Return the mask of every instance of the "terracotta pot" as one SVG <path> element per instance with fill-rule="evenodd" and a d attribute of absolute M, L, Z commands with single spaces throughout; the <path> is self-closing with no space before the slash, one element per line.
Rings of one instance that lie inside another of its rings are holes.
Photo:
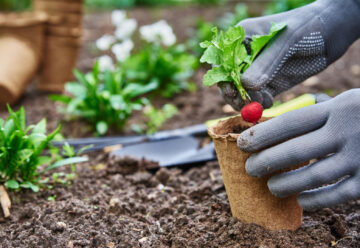
<path fill-rule="evenodd" d="M 0 52 L 1 56 L 0 61 L 0 106 L 3 107 L 8 103 L 13 104 L 22 95 L 31 79 L 36 73 L 39 67 L 43 52 L 44 24 L 46 20 L 46 15 L 38 14 L 22 13 L 24 14 L 4 14 L 0 15 Z"/>
<path fill-rule="evenodd" d="M 237 139 L 241 131 L 246 129 L 253 125 L 243 120 L 240 116 L 223 121 L 208 129 L 209 134 L 213 139 L 225 186 L 231 209 L 233 216 L 246 223 L 255 223 L 273 230 L 295 230 L 301 226 L 302 222 L 302 210 L 297 201 L 296 196 L 292 196 L 285 198 L 278 198 L 271 194 L 267 186 L 267 181 L 271 175 L 263 178 L 254 178 L 247 174 L 245 170 L 245 163 L 247 159 L 251 154 L 243 152 L 237 147 Z M 265 118 L 260 121 L 266 121 Z"/>
<path fill-rule="evenodd" d="M 45 49 L 45 56 L 42 68 L 37 83 L 37 87 L 39 90 L 51 92 L 63 92 L 65 83 L 72 80 L 73 76 L 72 72 L 76 64 L 79 48 L 81 44 L 81 39 L 78 37 L 69 37 L 47 36 L 46 44 Z"/>

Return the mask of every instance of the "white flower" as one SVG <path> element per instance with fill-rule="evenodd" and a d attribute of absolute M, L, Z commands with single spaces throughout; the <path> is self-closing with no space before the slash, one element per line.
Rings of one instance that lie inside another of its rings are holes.
<path fill-rule="evenodd" d="M 161 20 L 157 22 L 150 25 L 146 25 L 141 27 L 139 31 L 142 38 L 143 39 L 149 42 L 157 43 L 161 43 L 165 45 L 165 46 L 169 46 L 173 45 L 176 41 L 176 37 L 171 26 L 164 20 Z"/>
<path fill-rule="evenodd" d="M 130 55 L 132 48 L 133 50 L 134 44 L 130 39 L 128 39 L 122 42 L 123 43 L 116 44 L 112 47 L 112 51 L 115 55 L 117 60 L 121 62 L 127 59 Z"/>
<path fill-rule="evenodd" d="M 133 33 L 136 30 L 137 26 L 137 21 L 134 19 L 126 19 L 119 25 L 117 27 L 114 34 L 115 35 L 117 39 L 122 40 L 128 39 Z"/>
<path fill-rule="evenodd" d="M 126 18 L 126 11 L 120 10 L 114 10 L 113 12 L 112 10 L 111 18 L 113 25 L 116 26 L 121 25 L 121 24 Z"/>
<path fill-rule="evenodd" d="M 106 34 L 96 40 L 96 47 L 100 50 L 104 51 L 109 49 L 111 45 L 115 42 L 115 37 L 111 35 Z"/>
<path fill-rule="evenodd" d="M 114 67 L 113 62 L 111 57 L 107 55 L 103 55 L 98 58 L 99 67 L 101 71 L 110 70 L 112 70 Z"/>

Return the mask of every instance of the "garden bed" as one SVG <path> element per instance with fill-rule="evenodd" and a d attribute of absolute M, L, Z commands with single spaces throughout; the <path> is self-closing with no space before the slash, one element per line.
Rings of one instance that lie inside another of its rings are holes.
<path fill-rule="evenodd" d="M 28 191 L 10 194 L 13 201 L 10 219 L 0 218 L 0 239 L 1 247 L 205 247 L 330 247 L 360 247 L 360 201 L 355 201 L 329 209 L 324 209 L 311 213 L 305 211 L 302 226 L 298 231 L 270 231 L 254 224 L 245 224 L 231 217 L 230 209 L 217 161 L 201 165 L 195 168 L 183 169 L 174 168 L 151 171 L 144 169 L 144 165 L 136 161 L 129 159 L 119 161 L 109 158 L 104 153 L 90 154 L 90 162 L 79 165 L 77 170 L 78 176 L 69 186 L 59 184 L 53 189 L 36 193 Z M 199 123 L 226 115 L 222 109 L 224 104 L 216 88 L 206 89 L 200 83 L 204 72 L 201 68 L 194 79 L 199 88 L 196 92 L 179 94 L 170 101 L 179 108 L 179 113 L 165 124 L 161 129 L 171 129 Z M 344 57 L 318 76 L 283 94 L 278 98 L 286 100 L 304 92 L 317 92 L 330 89 L 336 93 L 359 86 L 360 82 L 360 54 L 360 42 L 356 42 Z M 26 97 L 19 103 L 25 105 L 29 123 L 35 123 L 45 116 L 48 121 L 48 128 L 53 131 L 61 118 L 56 112 L 56 105 L 48 99 L 46 95 L 39 95 L 29 88 Z M 110 21 L 99 22 L 109 17 L 109 13 L 93 13 L 85 16 L 86 42 L 78 63 L 81 70 L 88 70 L 92 64 L 94 56 L 90 52 L 90 44 L 105 31 L 110 30 Z M 180 22 L 178 18 L 186 19 L 188 15 L 202 14 L 203 10 L 195 7 L 190 11 L 186 8 L 177 9 L 175 15 L 172 9 L 155 12 L 158 18 L 165 17 L 173 24 L 182 23 L 175 31 L 184 30 L 194 22 Z M 84 123 L 74 122 L 64 125 L 62 133 L 69 137 L 80 137 L 93 135 Z M 142 24 L 152 23 L 145 18 L 150 18 L 145 9 L 137 9 L 131 13 L 135 18 L 142 17 Z M 166 100 L 156 100 L 155 105 L 161 105 Z M 136 122 L 140 116 L 135 116 L 129 122 Z M 217 12 L 212 10 L 207 18 L 212 19 L 211 13 Z M 6 116 L 6 112 L 1 112 L 0 117 Z M 128 135 L 132 130 L 124 130 Z"/>
<path fill-rule="evenodd" d="M 360 202 L 353 202 L 330 209 L 325 209 L 312 213 L 305 212 L 302 227 L 296 231 L 270 231 L 254 224 L 245 224 L 231 217 L 230 208 L 223 185 L 220 170 L 216 162 L 187 170 L 173 169 L 163 169 L 153 172 L 143 170 L 137 161 L 129 160 L 116 161 L 101 154 L 91 157 L 91 162 L 78 167 L 78 177 L 72 185 L 66 187 L 59 185 L 52 190 L 36 193 L 25 192 L 20 194 L 10 194 L 13 200 L 12 217 L 8 220 L 1 219 L 0 232 L 0 241 L 3 247 L 206 247 L 328 247 L 336 241 L 337 247 L 359 247 Z M 48 196 L 55 197 L 55 201 L 49 201 Z"/>

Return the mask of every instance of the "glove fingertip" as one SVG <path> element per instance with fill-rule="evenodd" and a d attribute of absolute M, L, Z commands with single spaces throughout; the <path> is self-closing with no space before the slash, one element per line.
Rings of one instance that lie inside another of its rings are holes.
<path fill-rule="evenodd" d="M 279 181 L 279 175 L 276 175 L 272 177 L 267 181 L 267 185 L 270 191 L 273 195 L 277 197 L 282 198 L 289 196 L 286 192 L 286 188 L 284 188 L 284 185 L 280 182 Z"/>
<path fill-rule="evenodd" d="M 259 169 L 253 162 L 253 156 L 251 156 L 246 160 L 245 165 L 245 169 L 248 174 L 253 177 L 258 178 L 262 177 L 263 175 Z"/>
<path fill-rule="evenodd" d="M 254 150 L 250 144 L 252 144 L 249 141 L 247 131 L 245 131 L 239 135 L 237 139 L 237 144 L 240 149 L 245 152 L 252 152 Z"/>

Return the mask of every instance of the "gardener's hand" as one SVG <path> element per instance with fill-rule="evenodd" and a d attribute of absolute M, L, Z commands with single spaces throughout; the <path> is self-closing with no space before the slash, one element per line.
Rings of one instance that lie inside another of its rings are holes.
<path fill-rule="evenodd" d="M 291 11 L 275 15 L 246 19 L 238 24 L 245 28 L 246 35 L 250 37 L 255 34 L 263 35 L 268 33 L 272 22 L 285 22 L 287 27 L 255 60 L 253 64 L 246 70 L 241 79 L 245 89 L 248 90 L 252 100 L 260 102 L 266 109 L 272 105 L 274 96 L 292 87 L 324 69 L 330 64 L 340 57 L 354 41 L 360 37 L 360 29 L 358 26 L 360 22 L 360 0 L 319 0 L 311 4 Z M 221 94 L 227 103 L 233 106 L 236 110 L 240 110 L 243 104 L 241 97 L 234 85 L 229 83 L 220 83 L 219 86 Z"/>
<path fill-rule="evenodd" d="M 298 200 L 303 209 L 313 209 L 330 206 L 356 199 L 360 197 L 360 89 L 354 89 L 346 92 L 330 100 L 314 105 L 286 113 L 280 116 L 257 125 L 241 133 L 238 140 L 238 147 L 247 152 L 259 152 L 252 155 L 246 162 L 246 170 L 251 176 L 258 177 L 315 159 L 319 159 L 306 167 L 272 176 L 268 182 L 268 187 L 275 196 L 284 197 L 294 194 L 299 193 Z"/>

